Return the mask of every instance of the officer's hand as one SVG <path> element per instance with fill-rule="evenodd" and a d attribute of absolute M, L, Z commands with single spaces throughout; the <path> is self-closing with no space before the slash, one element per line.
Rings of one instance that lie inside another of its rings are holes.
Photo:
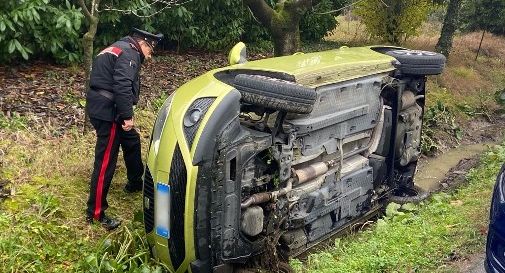
<path fill-rule="evenodd" d="M 132 117 L 131 119 L 125 120 L 124 121 L 122 127 L 123 130 L 126 131 L 130 131 L 134 126 L 134 122 Z"/>

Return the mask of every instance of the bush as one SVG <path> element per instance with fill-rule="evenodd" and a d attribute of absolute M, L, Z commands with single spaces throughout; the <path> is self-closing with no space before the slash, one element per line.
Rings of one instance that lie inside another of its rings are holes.
<path fill-rule="evenodd" d="M 167 9 L 153 17 L 141 18 L 131 15 L 114 12 L 102 12 L 96 41 L 99 48 L 108 45 L 122 36 L 127 34 L 129 29 L 134 26 L 144 28 L 148 30 L 162 32 L 165 36 L 163 43 L 164 48 L 174 48 L 181 50 L 192 48 L 207 50 L 227 50 L 237 42 L 242 41 L 252 45 L 259 45 L 262 49 L 272 39 L 266 28 L 259 24 L 242 1 L 224 0 L 202 0 L 200 1 L 192 1 L 182 5 Z M 300 26 L 302 41 L 320 41 L 327 33 L 335 28 L 336 24 L 335 16 L 339 13 L 320 14 L 343 7 L 349 0 L 323 0 L 305 15 Z M 141 9 L 144 15 L 152 14 L 156 12 L 155 8 L 146 5 L 142 10 L 142 0 L 136 0 L 132 2 L 125 1 L 114 8 L 126 10 L 131 9 Z M 276 1 L 267 1 L 272 7 Z M 118 34 L 118 29 L 125 30 Z"/>
<path fill-rule="evenodd" d="M 417 34 L 418 29 L 427 18 L 430 7 L 429 0 L 366 0 L 356 5 L 355 14 L 360 16 L 368 31 L 372 35 L 382 38 L 386 41 L 393 44 L 400 44 L 405 40 Z"/>
<path fill-rule="evenodd" d="M 301 39 L 304 41 L 319 41 L 326 36 L 327 33 L 335 28 L 337 24 L 336 16 L 338 16 L 342 11 L 335 11 L 343 7 L 349 1 L 345 0 L 323 0 L 311 9 L 303 18 L 300 25 Z"/>
<path fill-rule="evenodd" d="M 150 31 L 162 32 L 165 36 L 162 47 L 178 49 L 197 48 L 211 50 L 218 50 L 230 46 L 238 41 L 244 30 L 246 10 L 242 6 L 241 1 L 223 0 L 202 0 L 188 2 L 184 5 L 175 6 L 164 10 L 154 16 L 143 18 L 134 15 L 115 12 L 110 12 L 101 14 L 100 26 L 97 35 L 97 45 L 104 46 L 127 34 L 132 27 L 140 27 Z M 155 14 L 159 7 L 145 6 L 142 10 L 142 0 L 130 2 L 122 2 L 122 9 L 127 10 L 138 9 L 142 11 L 143 15 Z M 116 29 L 123 29 L 123 33 L 118 33 Z"/>
<path fill-rule="evenodd" d="M 22 0 L 18 1 L 10 0 L 0 2 L 0 62 L 4 63 L 20 59 L 28 60 L 32 56 L 44 56 L 53 58 L 60 62 L 74 62 L 79 60 L 80 56 L 79 52 L 81 47 L 79 31 L 81 27 L 82 15 L 79 9 L 78 9 L 67 0 Z"/>

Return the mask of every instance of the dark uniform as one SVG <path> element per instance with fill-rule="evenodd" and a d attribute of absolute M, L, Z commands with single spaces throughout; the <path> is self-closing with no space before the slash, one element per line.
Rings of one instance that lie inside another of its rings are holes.
<path fill-rule="evenodd" d="M 109 207 L 106 199 L 116 166 L 120 145 L 123 152 L 127 173 L 128 180 L 124 191 L 133 192 L 141 190 L 142 186 L 143 165 L 141 158 L 141 150 L 140 137 L 135 128 L 125 132 L 122 127 L 123 121 L 133 118 L 133 107 L 139 101 L 140 85 L 139 74 L 144 58 L 141 48 L 136 39 L 129 36 L 116 42 L 109 47 L 100 52 L 94 60 L 90 77 L 90 86 L 86 98 L 86 109 L 97 136 L 94 165 L 91 181 L 89 198 L 87 204 L 87 218 L 89 222 L 95 219 L 106 225 L 103 221 L 105 216 L 104 211 Z M 105 227 L 116 228 L 120 222 L 116 221 Z M 107 221 L 112 220 L 107 217 Z"/>

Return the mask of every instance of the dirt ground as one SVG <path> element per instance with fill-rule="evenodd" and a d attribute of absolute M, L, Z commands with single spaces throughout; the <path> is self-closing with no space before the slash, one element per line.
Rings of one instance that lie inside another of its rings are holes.
<path fill-rule="evenodd" d="M 63 133 L 70 127 L 76 125 L 81 126 L 84 120 L 85 97 L 84 92 L 84 73 L 82 67 L 68 67 L 42 62 L 36 62 L 28 65 L 12 66 L 0 66 L 0 111 L 9 117 L 18 114 L 29 117 L 29 126 L 45 124 Z M 170 52 L 161 52 L 155 59 L 144 64 L 141 73 L 141 94 L 139 107 L 147 107 L 159 97 L 166 97 L 185 82 L 209 70 L 226 65 L 227 61 L 226 56 L 220 53 L 211 53 L 191 52 L 180 55 Z"/>

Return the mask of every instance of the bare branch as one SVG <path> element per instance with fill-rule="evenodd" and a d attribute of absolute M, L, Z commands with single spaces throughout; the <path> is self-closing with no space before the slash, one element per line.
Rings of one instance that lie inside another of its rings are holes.
<path fill-rule="evenodd" d="M 193 0 L 188 0 L 181 2 L 178 1 L 180 0 L 154 0 L 154 1 L 150 3 L 148 1 L 146 6 L 135 9 L 118 9 L 108 6 L 105 8 L 99 11 L 100 12 L 105 11 L 109 11 L 118 12 L 126 14 L 132 14 L 140 18 L 146 18 L 151 17 L 160 13 L 166 9 L 169 8 L 186 4 L 187 3 L 192 1 Z M 138 14 L 138 12 L 147 8 L 149 8 L 158 3 L 166 5 L 151 14 L 146 15 L 142 15 Z"/>
<path fill-rule="evenodd" d="M 83 11 L 83 12 L 85 16 L 88 20 L 92 20 L 91 19 L 93 15 L 90 12 L 85 3 L 84 0 L 76 0 L 79 2 L 77 2 Z"/>
<path fill-rule="evenodd" d="M 384 5 L 385 6 L 388 8 L 389 8 L 389 5 L 382 0 L 380 0 Z"/>
<path fill-rule="evenodd" d="M 243 0 L 244 2 L 252 12 L 264 26 L 269 27 L 270 27 L 271 21 L 274 14 L 274 10 L 269 6 L 268 6 L 264 0 Z"/>
<path fill-rule="evenodd" d="M 314 5 L 314 3 L 320 2 L 316 0 L 294 0 L 292 1 L 284 2 L 284 8 L 295 14 L 299 14 L 297 15 L 302 16 Z"/>
<path fill-rule="evenodd" d="M 94 16 L 95 11 L 98 6 L 97 4 L 96 6 L 96 0 L 92 0 L 91 7 L 91 11 L 90 11 L 92 16 Z"/>
<path fill-rule="evenodd" d="M 318 13 L 314 13 L 320 15 L 321 15 L 333 13 L 339 12 L 345 9 L 349 8 L 358 4 L 365 1 L 366 0 L 357 0 L 359 1 L 350 4 L 338 9 L 330 11 Z"/>

